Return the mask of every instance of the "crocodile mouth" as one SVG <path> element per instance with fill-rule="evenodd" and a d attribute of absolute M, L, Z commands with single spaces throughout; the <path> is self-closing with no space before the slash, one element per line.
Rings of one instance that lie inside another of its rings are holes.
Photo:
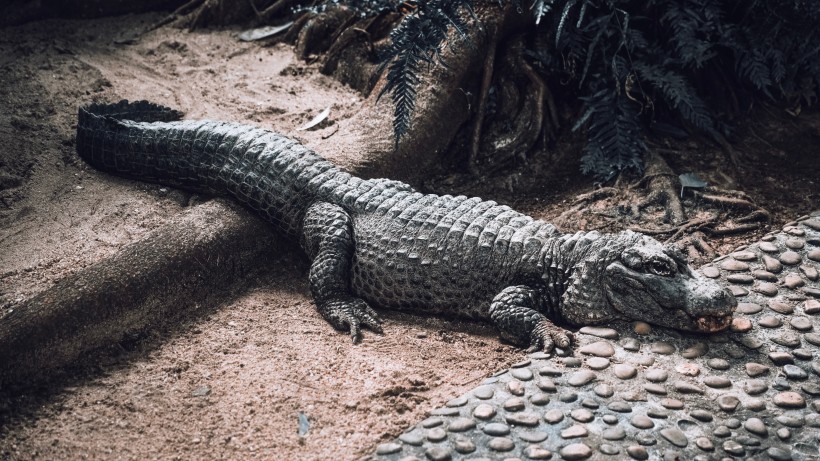
<path fill-rule="evenodd" d="M 695 319 L 698 330 L 711 333 L 724 330 L 731 325 L 733 317 L 730 313 L 726 315 L 708 315 L 700 316 Z"/>

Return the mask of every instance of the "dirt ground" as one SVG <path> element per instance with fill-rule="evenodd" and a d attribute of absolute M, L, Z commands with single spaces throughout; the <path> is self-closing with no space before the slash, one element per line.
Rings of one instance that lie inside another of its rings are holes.
<path fill-rule="evenodd" d="M 480 380 L 522 358 L 523 352 L 500 342 L 491 327 L 478 323 L 384 312 L 385 335 L 368 334 L 358 346 L 331 329 L 315 311 L 308 295 L 306 261 L 296 251 L 271 258 L 276 263 L 231 304 L 191 318 L 181 325 L 162 325 L 148 335 L 96 356 L 57 383 L 12 397 L 0 397 L 0 459 L 358 459 L 379 442 L 389 440 L 437 406 L 477 385 Z M 69 274 L 113 254 L 203 198 L 166 188 L 107 176 L 87 167 L 73 154 L 77 107 L 93 100 L 144 99 L 182 109 L 189 118 L 209 118 L 251 123 L 288 134 L 332 157 L 333 137 L 338 123 L 359 111 L 363 97 L 295 58 L 289 45 L 261 46 L 237 41 L 234 31 L 204 31 L 189 33 L 166 27 L 140 36 L 140 32 L 161 18 L 156 14 L 87 21 L 44 21 L 0 30 L 0 285 L 0 310 L 10 308 Z M 710 181 L 744 189 L 774 214 L 774 226 L 817 208 L 820 158 L 816 151 L 820 124 L 786 126 L 778 139 L 760 142 L 749 136 L 748 152 L 778 151 L 766 164 L 749 156 L 747 168 L 732 178 L 714 167 L 721 164 L 719 149 L 686 145 L 681 148 L 693 152 L 698 171 L 712 171 Z M 450 176 L 436 182 L 437 187 L 487 196 L 518 205 L 540 218 L 555 218 L 571 205 L 574 195 L 592 188 L 591 179 L 578 177 L 576 164 L 569 164 L 548 182 L 517 173 L 469 187 Z M 626 226 L 602 208 L 600 216 L 564 218 L 567 226 L 608 229 Z M 308 132 L 297 129 L 330 106 L 331 120 Z M 747 234 L 714 244 L 723 251 L 759 235 Z M 667 159 L 675 169 L 689 167 L 681 156 Z M 299 413 L 307 416 L 308 431 L 300 436 Z"/>

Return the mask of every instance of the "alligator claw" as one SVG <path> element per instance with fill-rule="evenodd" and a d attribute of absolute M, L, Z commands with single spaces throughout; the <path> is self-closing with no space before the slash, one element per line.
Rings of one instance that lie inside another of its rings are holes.
<path fill-rule="evenodd" d="M 570 332 L 563 329 L 546 320 L 541 320 L 531 333 L 531 338 L 529 350 L 532 352 L 542 350 L 547 353 L 552 352 L 555 348 L 566 349 L 574 342 L 574 335 Z"/>
<path fill-rule="evenodd" d="M 364 301 L 358 298 L 352 298 L 344 300 L 335 300 L 324 303 L 318 308 L 323 317 L 337 330 L 349 332 L 352 339 L 353 343 L 358 343 L 361 339 L 361 327 L 363 326 L 379 334 L 383 333 L 381 325 L 381 321 L 375 311 Z"/>

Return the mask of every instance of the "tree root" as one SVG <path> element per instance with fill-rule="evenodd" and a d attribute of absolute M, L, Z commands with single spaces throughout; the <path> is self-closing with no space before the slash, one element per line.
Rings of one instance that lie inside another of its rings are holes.
<path fill-rule="evenodd" d="M 677 225 L 683 223 L 686 218 L 678 193 L 678 185 L 677 176 L 659 154 L 651 152 L 645 158 L 646 169 L 644 175 L 646 186 L 650 191 L 649 195 L 642 201 L 636 205 L 636 215 L 649 206 L 657 204 L 665 207 L 665 221 Z"/>
<path fill-rule="evenodd" d="M 489 44 L 487 48 L 487 54 L 484 61 L 480 92 L 475 116 L 468 161 L 468 171 L 474 176 L 479 176 L 478 163 L 478 158 L 481 142 L 482 127 L 484 123 L 487 99 L 492 82 L 493 73 L 498 45 L 498 26 L 494 25 L 488 26 L 489 40 Z"/>

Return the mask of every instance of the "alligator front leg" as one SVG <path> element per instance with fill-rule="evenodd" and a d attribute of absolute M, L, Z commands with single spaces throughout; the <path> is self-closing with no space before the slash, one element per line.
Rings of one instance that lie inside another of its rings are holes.
<path fill-rule="evenodd" d="M 311 291 L 318 310 L 323 317 L 338 330 L 349 332 L 355 343 L 360 339 L 360 326 L 363 325 L 378 333 L 382 332 L 378 316 L 362 299 L 352 296 L 349 290 L 350 265 L 354 247 L 354 243 L 350 216 L 341 207 L 320 201 L 309 208 L 304 220 L 302 240 L 302 245 L 311 260 L 309 279 Z"/>
<path fill-rule="evenodd" d="M 568 347 L 572 341 L 572 334 L 558 327 L 536 309 L 541 304 L 540 295 L 537 290 L 524 285 L 506 287 L 493 300 L 490 307 L 490 317 L 500 331 L 501 337 L 521 347 L 529 346 L 531 350 L 542 349 L 546 352 L 550 352 L 556 346 L 563 349 Z"/>

